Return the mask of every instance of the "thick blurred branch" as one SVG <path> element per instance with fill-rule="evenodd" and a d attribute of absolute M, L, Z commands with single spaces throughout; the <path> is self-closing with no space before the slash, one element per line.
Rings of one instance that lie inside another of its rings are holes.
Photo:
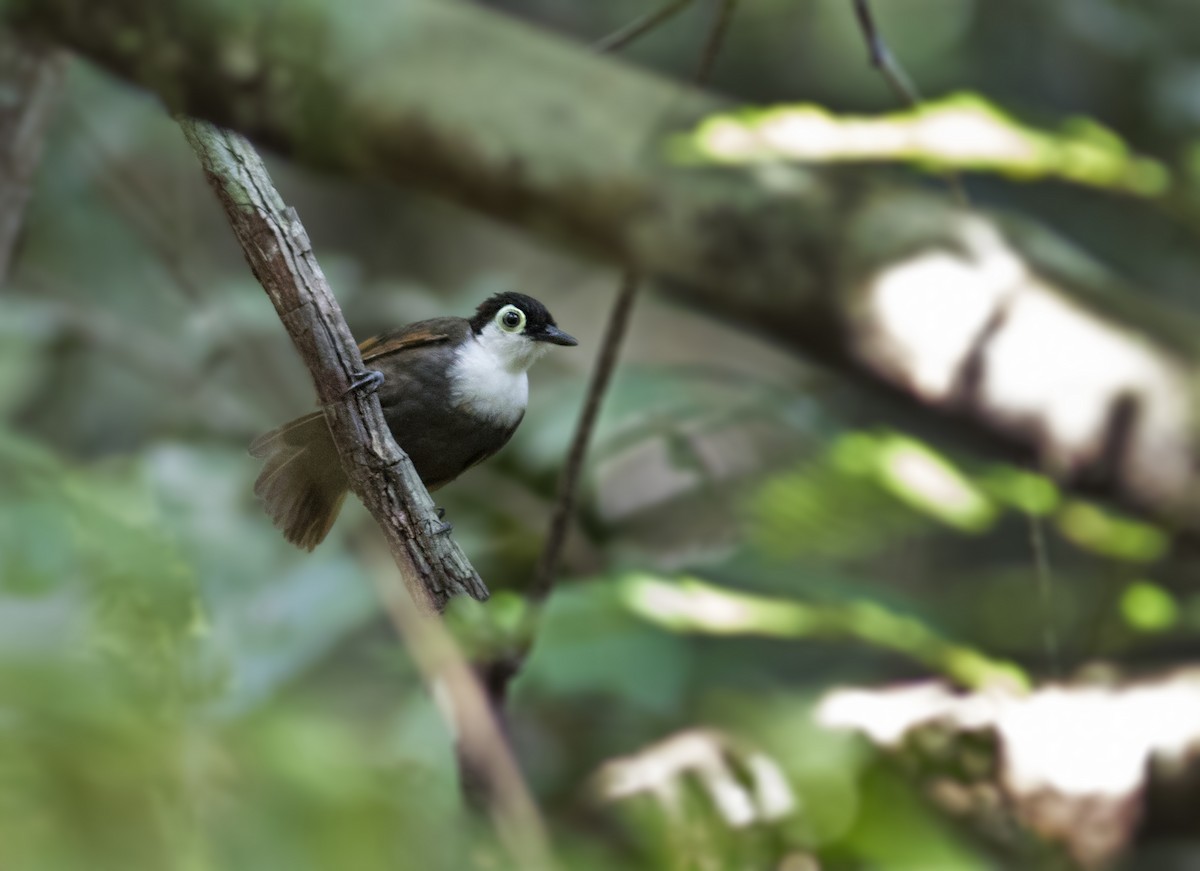
<path fill-rule="evenodd" d="M 63 57 L 52 47 L 37 41 L 22 40 L 5 30 L 0 30 L 0 279 L 6 276 L 31 189 L 32 179 L 41 157 L 45 131 L 50 119 L 63 74 Z"/>
<path fill-rule="evenodd" d="M 433 503 L 409 460 L 392 438 L 375 393 L 352 386 L 364 371 L 364 363 L 296 213 L 282 202 L 256 152 L 241 136 L 198 121 L 183 119 L 180 123 L 224 209 L 252 270 L 267 292 L 312 377 L 352 487 L 380 525 L 408 590 L 423 612 L 439 612 L 451 596 L 462 593 L 486 599 L 486 587 L 450 536 L 438 533 Z"/>
<path fill-rule="evenodd" d="M 417 184 L 503 220 L 536 230 L 658 281 L 683 299 L 908 398 L 912 408 L 969 422 L 997 448 L 1016 448 L 1062 478 L 1186 526 L 1200 528 L 1200 427 L 1191 385 L 1200 359 L 1197 322 L 1133 293 L 1045 231 L 965 211 L 933 193 L 863 184 L 866 172 L 793 165 L 718 167 L 673 163 L 654 134 L 682 128 L 726 105 L 715 98 L 607 59 L 473 5 L 442 0 L 376 0 L 210 3 L 199 0 L 105 0 L 10 0 L 1 7 L 9 21 L 69 44 L 100 64 L 157 92 L 173 108 L 229 125 L 308 164 L 343 173 Z"/>

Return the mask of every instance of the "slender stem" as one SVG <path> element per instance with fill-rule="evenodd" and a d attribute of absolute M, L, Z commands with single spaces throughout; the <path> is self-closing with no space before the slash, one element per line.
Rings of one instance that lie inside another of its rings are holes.
<path fill-rule="evenodd" d="M 692 3 L 694 0 L 669 0 L 671 1 L 637 19 L 625 26 L 593 43 L 592 48 L 598 52 L 605 53 L 620 50 L 674 16 Z"/>
<path fill-rule="evenodd" d="M 868 0 L 854 0 L 854 9 L 868 47 L 868 54 L 871 65 L 880 71 L 901 102 L 911 107 L 917 106 L 922 99 L 914 84 L 892 54 L 875 22 Z"/>
<path fill-rule="evenodd" d="M 707 83 L 731 22 L 737 0 L 720 0 L 720 4 L 714 16 L 699 59 L 693 75 L 693 83 L 698 86 Z"/>
<path fill-rule="evenodd" d="M 546 542 L 540 557 L 528 595 L 532 605 L 527 618 L 529 624 L 522 634 L 527 643 L 509 660 L 489 664 L 487 684 L 494 710 L 503 712 L 508 686 L 521 669 L 533 639 L 541 605 L 553 590 L 575 507 L 580 478 L 593 431 L 623 343 L 642 278 L 636 270 L 628 269 L 622 274 L 618 292 L 609 315 L 583 405 L 558 485 L 555 505 Z M 727 32 L 735 0 L 723 0 L 713 20 L 694 75 L 694 84 L 701 85 L 706 81 Z"/>
<path fill-rule="evenodd" d="M 570 521 L 574 511 L 579 481 L 597 418 L 611 379 L 627 329 L 639 286 L 639 277 L 629 270 L 623 276 L 606 326 L 587 390 L 583 408 L 578 419 L 565 464 L 559 478 L 556 501 L 546 542 L 536 569 L 529 595 L 533 601 L 540 602 L 548 596 L 554 584 Z"/>
<path fill-rule="evenodd" d="M 609 316 L 583 406 L 558 484 L 556 501 L 546 542 L 537 566 L 529 593 L 532 602 L 540 602 L 547 598 L 554 585 L 571 518 L 574 512 L 579 481 L 594 427 L 626 333 L 631 312 L 641 281 L 641 276 L 635 270 L 627 270 L 622 276 L 618 292 Z M 721 0 L 710 26 L 693 79 L 694 85 L 703 85 L 707 80 L 728 30 L 736 0 Z M 511 674 L 499 681 L 501 696 L 507 681 L 519 668 L 519 662 L 510 668 Z"/>
<path fill-rule="evenodd" d="M 853 0 L 855 13 L 868 48 L 868 54 L 871 65 L 879 70 L 901 103 L 912 108 L 919 106 L 923 99 L 915 85 L 888 47 L 876 23 L 868 0 Z M 943 177 L 958 204 L 967 207 L 970 202 L 965 186 L 956 172 L 944 172 Z"/>
<path fill-rule="evenodd" d="M 1054 578 L 1051 566 L 1043 519 L 1032 512 L 1026 512 L 1030 547 L 1033 555 L 1034 567 L 1042 624 L 1043 645 L 1050 675 L 1055 678 L 1062 678 L 1062 663 L 1056 624 L 1056 611 L 1054 593 Z"/>

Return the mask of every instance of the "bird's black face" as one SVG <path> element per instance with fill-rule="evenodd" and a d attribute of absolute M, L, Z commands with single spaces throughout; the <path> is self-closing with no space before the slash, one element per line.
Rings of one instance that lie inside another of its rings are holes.
<path fill-rule="evenodd" d="M 568 346 L 578 345 L 577 340 L 558 328 L 554 319 L 543 304 L 534 298 L 515 292 L 506 292 L 492 296 L 478 307 L 470 322 L 473 332 L 478 336 L 489 324 L 494 323 L 504 333 L 523 336 L 532 341 Z"/>

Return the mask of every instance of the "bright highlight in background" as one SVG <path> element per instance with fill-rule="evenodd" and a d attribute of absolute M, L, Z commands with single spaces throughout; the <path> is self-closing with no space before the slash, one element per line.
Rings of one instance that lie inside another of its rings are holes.
<path fill-rule="evenodd" d="M 1056 131 L 1044 131 L 1023 124 L 975 93 L 960 93 L 905 111 L 873 116 L 836 115 L 818 106 L 809 104 L 745 110 L 708 117 L 693 133 L 672 142 L 673 156 L 681 162 L 749 163 L 788 160 L 810 162 L 868 162 L 903 161 L 934 172 L 952 169 L 996 172 L 1020 179 L 1056 178 L 1079 184 L 1147 196 L 1162 196 L 1171 184 L 1170 172 L 1162 162 L 1135 155 L 1116 133 L 1087 118 L 1071 118 Z"/>

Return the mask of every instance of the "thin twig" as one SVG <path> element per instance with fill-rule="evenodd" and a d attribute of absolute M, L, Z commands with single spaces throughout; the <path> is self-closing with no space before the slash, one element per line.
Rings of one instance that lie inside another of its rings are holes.
<path fill-rule="evenodd" d="M 1043 643 L 1049 669 L 1052 675 L 1059 676 L 1061 671 L 1061 659 L 1056 628 L 1053 588 L 1054 578 L 1048 551 L 1043 520 L 1032 512 L 1026 512 L 1029 540 L 1034 562 L 1034 569 L 1043 621 Z M 920 93 L 886 45 L 872 15 L 868 0 L 854 0 L 854 8 L 867 45 L 871 64 L 881 72 L 899 99 L 910 107 L 917 107 L 923 101 Z M 949 170 L 942 175 L 959 205 L 970 208 L 970 198 L 959 174 Z"/>
<path fill-rule="evenodd" d="M 1056 625 L 1053 579 L 1043 519 L 1031 511 L 1026 511 L 1030 546 L 1034 559 L 1035 575 L 1042 618 L 1043 642 L 1048 668 L 1051 676 L 1059 679 L 1062 675 L 1062 667 Z"/>
<path fill-rule="evenodd" d="M 854 0 L 854 9 L 868 47 L 868 54 L 871 65 L 880 71 L 901 102 L 911 107 L 919 105 L 922 99 L 914 84 L 889 50 L 875 22 L 868 0 Z"/>
<path fill-rule="evenodd" d="M 623 276 L 601 341 L 601 345 L 588 387 L 583 408 L 578 419 L 567 457 L 559 479 L 555 506 L 546 542 L 541 554 L 528 595 L 535 603 L 544 600 L 553 587 L 569 523 L 574 511 L 579 480 L 599 412 L 608 388 L 627 329 L 639 285 L 639 278 L 634 272 L 626 272 Z"/>
<path fill-rule="evenodd" d="M 853 0 L 854 10 L 868 48 L 868 55 L 871 65 L 879 70 L 901 103 L 911 108 L 917 108 L 923 99 L 916 86 L 887 46 L 876 23 L 868 0 Z M 970 202 L 965 186 L 957 173 L 949 171 L 942 174 L 954 197 L 961 206 L 969 206 Z"/>
<path fill-rule="evenodd" d="M 720 5 L 715 13 L 698 62 L 692 77 L 693 84 L 700 86 L 707 83 L 731 22 L 737 0 L 720 0 Z"/>
<path fill-rule="evenodd" d="M 592 48 L 601 53 L 616 51 L 623 48 L 671 18 L 691 4 L 694 0 L 672 0 L 656 10 L 650 12 L 603 38 L 594 42 Z"/>
<path fill-rule="evenodd" d="M 529 595 L 532 601 L 540 602 L 547 598 L 554 584 L 571 517 L 574 511 L 579 480 L 594 427 L 622 345 L 641 279 L 634 270 L 624 272 L 601 342 L 601 347 L 558 485 L 555 505 L 547 538 L 536 569 Z M 736 0 L 720 0 L 720 5 L 714 16 L 693 77 L 694 84 L 702 85 L 707 81 L 728 30 Z M 514 676 L 519 667 L 519 662 L 509 668 Z M 507 678 L 500 678 L 501 694 Z M 632 40 L 631 36 L 619 44 L 623 45 Z M 642 27 L 639 34 L 650 28 Z"/>

